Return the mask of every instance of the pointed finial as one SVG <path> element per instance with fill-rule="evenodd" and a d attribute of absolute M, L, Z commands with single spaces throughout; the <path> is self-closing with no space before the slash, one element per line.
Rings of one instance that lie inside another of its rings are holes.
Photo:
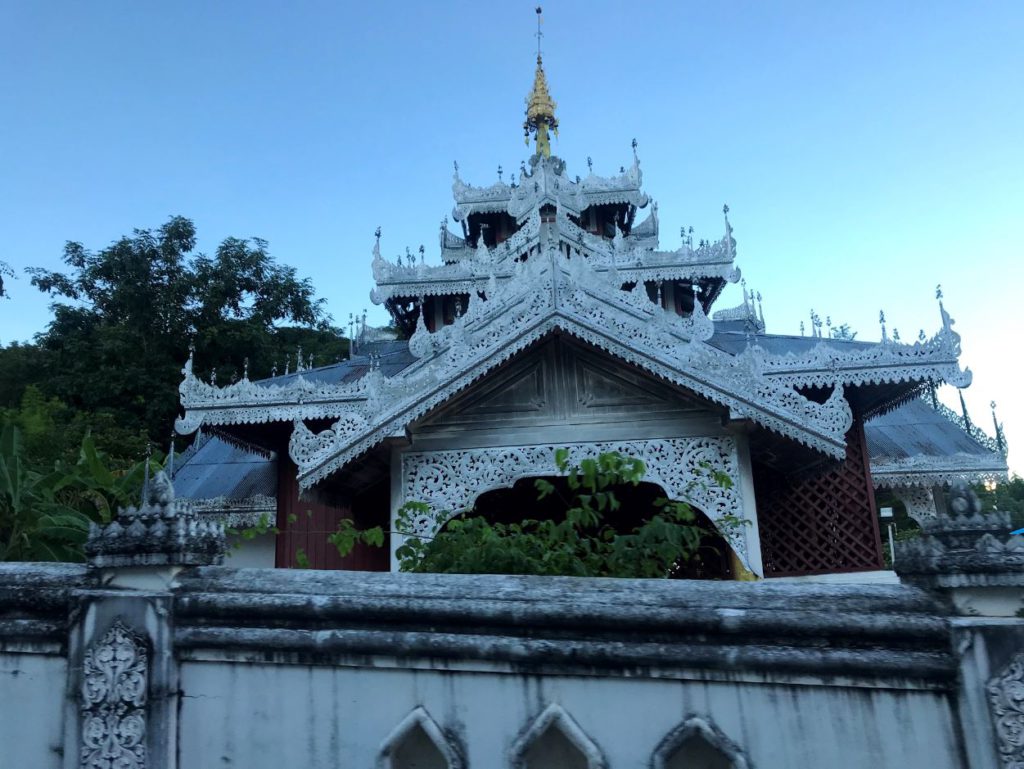
<path fill-rule="evenodd" d="M 993 399 L 990 404 L 995 432 L 997 447 L 1001 455 L 1006 456 L 1006 446 L 1002 426 L 998 420 L 996 412 L 996 403 Z"/>
<path fill-rule="evenodd" d="M 887 341 L 886 322 L 885 314 L 883 310 L 879 310 L 879 322 L 881 329 L 881 335 L 882 341 Z"/>
<path fill-rule="evenodd" d="M 458 160 L 453 160 L 454 173 L 456 177 L 459 173 L 459 165 L 457 161 Z"/>
<path fill-rule="evenodd" d="M 556 103 L 550 96 L 542 61 L 541 44 L 541 33 L 542 9 L 538 5 L 536 9 L 538 26 L 537 31 L 538 48 L 537 53 L 537 64 L 533 87 L 527 97 L 526 118 L 523 125 L 526 142 L 528 145 L 531 133 L 536 134 L 536 154 L 547 157 L 551 154 L 550 148 L 549 131 L 557 136 L 558 123 L 555 114 Z"/>
<path fill-rule="evenodd" d="M 425 264 L 425 246 L 421 243 L 418 250 L 419 255 L 419 259 L 421 264 Z"/>
<path fill-rule="evenodd" d="M 592 173 L 592 158 L 588 155 L 586 159 L 587 164 L 588 168 L 588 172 Z"/>
<path fill-rule="evenodd" d="M 249 359 L 247 355 L 244 359 L 243 370 L 243 380 L 249 380 Z"/>
<path fill-rule="evenodd" d="M 918 341 L 923 343 L 926 339 L 926 335 L 924 330 L 920 328 L 918 336 Z"/>
<path fill-rule="evenodd" d="M 382 227 L 378 226 L 375 229 L 375 233 L 374 233 L 376 241 L 377 241 L 378 245 L 381 237 L 381 228 Z"/>
<path fill-rule="evenodd" d="M 800 335 L 803 336 L 805 335 L 805 325 L 803 321 L 801 320 L 799 325 L 800 331 Z"/>
<path fill-rule="evenodd" d="M 272 365 L 271 374 L 272 378 L 276 378 L 276 377 L 278 373 L 278 365 L 276 360 L 275 360 Z"/>
<path fill-rule="evenodd" d="M 190 340 L 189 347 L 188 346 L 189 351 L 189 355 L 188 357 L 189 361 L 193 361 L 196 349 L 196 346 L 194 340 Z"/>
<path fill-rule="evenodd" d="M 143 506 L 148 501 L 150 481 L 150 463 L 152 455 L 152 444 L 147 440 L 144 464 L 144 479 L 141 502 Z"/>
<path fill-rule="evenodd" d="M 892 336 L 893 337 L 893 341 L 897 343 L 900 343 L 900 335 L 898 329 L 894 328 Z"/>
<path fill-rule="evenodd" d="M 217 377 L 216 366 L 211 371 L 211 375 L 210 384 L 215 387 L 217 383 Z"/>
<path fill-rule="evenodd" d="M 174 477 L 175 442 L 175 431 L 172 429 L 170 436 L 169 445 L 167 465 L 168 468 L 167 473 L 170 478 Z"/>
<path fill-rule="evenodd" d="M 723 214 L 727 217 L 728 214 L 730 210 L 728 204 L 724 204 L 723 207 Z"/>
<path fill-rule="evenodd" d="M 936 299 L 941 301 L 943 297 L 943 293 L 942 291 L 941 284 L 937 284 L 935 293 Z"/>
<path fill-rule="evenodd" d="M 286 355 L 286 364 L 284 372 L 284 375 L 287 376 L 290 374 L 290 355 Z"/>
<path fill-rule="evenodd" d="M 502 181 L 503 169 L 501 164 L 499 164 L 497 170 L 499 181 L 500 182 Z"/>
<path fill-rule="evenodd" d="M 965 401 L 962 393 L 962 389 L 958 388 L 958 392 L 961 408 L 966 430 L 970 435 L 972 427 Z"/>

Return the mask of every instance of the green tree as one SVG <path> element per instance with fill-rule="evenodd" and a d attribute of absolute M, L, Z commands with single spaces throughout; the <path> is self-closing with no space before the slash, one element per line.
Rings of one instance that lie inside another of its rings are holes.
<path fill-rule="evenodd" d="M 82 548 L 91 522 L 110 522 L 118 509 L 138 500 L 146 467 L 142 462 L 121 473 L 110 471 L 105 455 L 97 450 L 90 436 L 83 438 L 76 463 L 59 461 L 49 467 L 29 461 L 20 430 L 13 423 L 0 424 L 0 561 L 81 561 L 83 556 Z"/>
<path fill-rule="evenodd" d="M 56 398 L 74 412 L 84 412 L 93 420 L 107 420 L 130 434 L 145 433 L 155 441 L 165 441 L 178 408 L 177 391 L 181 366 L 195 345 L 195 370 L 209 375 L 216 365 L 221 385 L 240 378 L 247 358 L 252 377 L 269 376 L 276 361 L 280 369 L 300 345 L 320 363 L 336 360 L 347 352 L 347 341 L 332 327 L 309 279 L 299 279 L 294 268 L 276 262 L 263 239 L 227 238 L 211 257 L 197 252 L 194 223 L 177 215 L 155 230 L 137 230 L 95 253 L 77 242 L 67 242 L 63 256 L 68 272 L 29 269 L 32 284 L 55 298 L 53 319 L 35 345 L 12 345 L 0 351 L 0 404 L 11 408 L 22 401 L 25 386 L 35 384 L 46 398 Z"/>
<path fill-rule="evenodd" d="M 668 578 L 699 557 L 699 551 L 716 533 L 704 524 L 688 503 L 658 498 L 651 510 L 635 511 L 637 523 L 630 531 L 621 532 L 606 522 L 606 514 L 620 509 L 619 490 L 639 484 L 647 471 L 642 460 L 611 451 L 573 465 L 565 448 L 555 452 L 555 466 L 572 493 L 565 501 L 564 515 L 540 520 L 528 518 L 516 523 L 493 523 L 478 515 L 458 515 L 433 537 L 413 535 L 412 519 L 436 514 L 421 502 L 409 502 L 399 513 L 397 532 L 407 537 L 396 553 L 403 571 L 442 573 L 490 573 L 608 577 Z M 359 531 L 346 519 L 330 539 L 344 557 L 358 541 L 379 545 L 383 543 L 383 532 L 378 528 Z M 732 481 L 723 474 L 707 470 L 704 477 L 695 479 L 694 484 L 714 484 L 728 488 Z M 538 478 L 535 482 L 540 500 L 559 492 L 550 481 Z M 717 523 L 727 535 L 744 524 L 729 516 Z"/>
<path fill-rule="evenodd" d="M 14 277 L 14 272 L 6 262 L 0 260 L 0 298 L 9 298 L 9 294 L 6 290 L 5 285 L 5 278 L 9 278 Z"/>

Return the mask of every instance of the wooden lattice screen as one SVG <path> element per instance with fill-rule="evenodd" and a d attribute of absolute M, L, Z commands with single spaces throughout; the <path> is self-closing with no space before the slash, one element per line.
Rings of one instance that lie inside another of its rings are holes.
<path fill-rule="evenodd" d="M 847 452 L 845 460 L 824 472 L 810 477 L 788 477 L 763 468 L 755 468 L 755 483 L 758 521 L 765 576 L 784 576 L 883 569 L 882 551 L 862 423 L 858 418 L 847 434 Z"/>

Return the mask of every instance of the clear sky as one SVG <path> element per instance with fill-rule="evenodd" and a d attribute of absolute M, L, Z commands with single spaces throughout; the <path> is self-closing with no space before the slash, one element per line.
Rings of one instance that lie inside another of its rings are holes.
<path fill-rule="evenodd" d="M 1024 471 L 1024 399 L 1019 395 L 1024 308 L 1020 284 L 1024 251 L 1024 1 L 616 3 L 545 1 L 545 64 L 562 127 L 555 149 L 575 175 L 593 158 L 595 172 L 609 174 L 631 161 L 630 140 L 638 139 L 646 190 L 660 203 L 663 247 L 675 248 L 679 225 L 694 225 L 697 237 L 721 237 L 721 204 L 729 202 L 740 266 L 751 287 L 762 292 L 769 332 L 795 333 L 811 308 L 876 340 L 880 308 L 905 340 L 940 327 L 933 291 L 940 282 L 976 381 L 965 393 L 974 419 L 990 427 L 989 401 L 996 400 L 1011 443 L 1011 467 Z M 312 278 L 338 323 L 366 306 L 373 324 L 386 319 L 368 300 L 373 230 L 381 225 L 385 254 L 424 244 L 436 262 L 438 221 L 450 210 L 452 160 L 470 183 L 492 183 L 499 163 L 510 173 L 529 153 L 522 140 L 522 111 L 534 69 L 533 2 L 239 2 L 106 0 L 92 3 L 0 1 L 0 258 L 15 267 L 58 267 L 63 243 L 70 238 L 97 250 L 135 227 L 156 227 L 176 213 L 196 221 L 202 250 L 212 251 L 224 236 L 262 236 L 277 257 Z M 0 303 L 0 343 L 28 339 L 48 323 L 47 301 L 23 277 L 9 286 L 13 299 Z M 739 287 L 730 287 L 718 306 L 739 302 Z"/>

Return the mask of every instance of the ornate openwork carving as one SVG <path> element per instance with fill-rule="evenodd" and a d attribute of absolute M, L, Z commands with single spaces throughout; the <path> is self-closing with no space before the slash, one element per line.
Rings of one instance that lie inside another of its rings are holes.
<path fill-rule="evenodd" d="M 418 535 L 429 536 L 450 517 L 470 509 L 478 496 L 486 491 L 508 487 L 524 477 L 558 475 L 553 455 L 558 445 L 533 446 L 406 453 L 402 458 L 402 501 L 425 502 L 438 515 L 438 519 L 425 517 L 413 522 Z M 742 516 L 742 502 L 739 492 L 739 467 L 734 440 L 730 437 L 684 438 L 569 444 L 570 461 L 574 463 L 612 451 L 641 458 L 647 467 L 646 480 L 661 486 L 669 498 L 688 502 L 701 510 L 715 523 L 725 515 Z M 744 533 L 730 529 L 726 533 L 733 548 L 743 561 L 748 562 Z M 712 484 L 707 469 L 724 472 L 735 482 L 729 489 Z"/>
<path fill-rule="evenodd" d="M 81 696 L 82 742 L 80 763 L 83 769 L 145 769 L 147 763 L 146 746 L 146 707 L 148 682 L 148 654 L 144 641 L 117 619 L 108 632 L 84 654 Z"/>
<path fill-rule="evenodd" d="M 894 488 L 893 492 L 904 504 L 908 515 L 919 523 L 936 517 L 937 512 L 934 493 L 931 487 L 924 488 L 916 487 L 902 487 Z"/>
<path fill-rule="evenodd" d="M 1000 756 L 1004 769 L 1024 769 L 1024 654 L 1017 654 L 1006 669 L 988 683 L 987 689 Z"/>
<path fill-rule="evenodd" d="M 894 459 L 884 456 L 875 458 L 870 465 L 875 487 L 905 487 L 916 486 L 930 488 L 936 485 L 951 484 L 961 479 L 976 482 L 1005 479 L 1007 475 L 1006 461 L 998 454 L 961 454 L 935 456 L 919 455 L 907 458 Z"/>

